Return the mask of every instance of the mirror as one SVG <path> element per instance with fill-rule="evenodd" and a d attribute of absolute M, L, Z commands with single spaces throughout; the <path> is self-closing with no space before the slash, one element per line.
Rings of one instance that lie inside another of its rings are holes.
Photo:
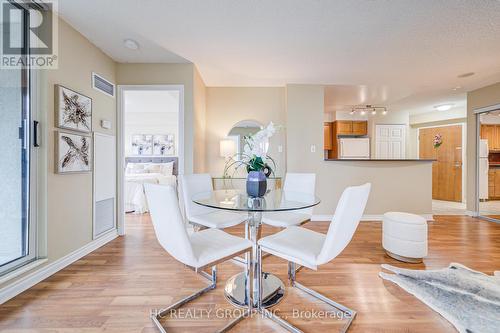
<path fill-rule="evenodd" d="M 227 136 L 227 139 L 234 141 L 234 146 L 236 148 L 233 155 L 235 155 L 235 160 L 239 160 L 239 154 L 243 152 L 245 143 L 244 137 L 246 136 L 255 134 L 263 128 L 262 124 L 254 120 L 245 120 L 237 123 L 232 127 Z"/>

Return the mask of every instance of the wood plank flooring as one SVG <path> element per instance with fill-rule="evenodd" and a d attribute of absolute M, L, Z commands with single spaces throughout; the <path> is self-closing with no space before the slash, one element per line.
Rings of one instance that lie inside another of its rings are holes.
<path fill-rule="evenodd" d="M 205 280 L 186 268 L 164 252 L 155 239 L 148 215 L 132 216 L 128 217 L 126 236 L 117 239 L 85 257 L 6 303 L 0 306 L 0 331 L 4 333 L 21 332 L 73 333 L 78 332 L 157 332 L 149 318 L 150 310 L 164 307 L 206 285 Z M 445 267 L 451 262 L 458 262 L 488 274 L 500 269 L 500 225 L 462 216 L 439 216 L 429 227 L 429 255 L 422 264 L 413 265 L 400 263 L 386 256 L 381 246 L 381 224 L 377 222 L 362 222 L 352 242 L 340 256 L 315 272 L 304 268 L 298 274 L 298 281 L 359 312 L 349 332 L 455 332 L 454 328 L 444 319 L 415 298 L 394 285 L 379 279 L 380 264 L 385 263 L 416 269 L 431 269 Z M 164 322 L 170 332 L 211 332 L 223 326 L 232 312 L 222 319 L 224 311 L 234 309 L 224 300 L 223 287 L 227 278 L 241 271 L 241 267 L 230 261 L 219 266 L 218 288 L 183 309 L 188 318 Z M 329 310 L 304 293 L 287 287 L 287 296 L 273 309 L 307 332 L 335 332 L 343 323 L 336 319 L 297 318 L 292 311 Z M 246 319 L 234 328 L 233 332 L 286 332 L 266 318 L 256 317 Z M 264 270 L 274 273 L 286 281 L 286 262 L 275 257 L 266 257 L 264 261 Z M 328 224 L 313 222 L 305 226 L 320 232 L 326 232 Z M 233 234 L 242 234 L 242 227 L 229 229 Z M 265 227 L 264 235 L 278 230 Z M 200 310 L 212 310 L 210 316 Z"/>

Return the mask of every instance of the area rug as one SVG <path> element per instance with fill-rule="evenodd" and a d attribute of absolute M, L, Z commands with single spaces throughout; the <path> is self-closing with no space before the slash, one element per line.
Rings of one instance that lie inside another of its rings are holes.
<path fill-rule="evenodd" d="M 500 276 L 490 276 L 480 272 L 474 271 L 460 264 L 452 263 L 446 268 L 438 270 L 415 270 L 405 269 L 383 264 L 382 268 L 396 274 L 380 272 L 379 276 L 384 279 L 393 282 L 409 293 L 413 295 L 446 319 L 461 333 L 495 333 L 500 332 Z"/>

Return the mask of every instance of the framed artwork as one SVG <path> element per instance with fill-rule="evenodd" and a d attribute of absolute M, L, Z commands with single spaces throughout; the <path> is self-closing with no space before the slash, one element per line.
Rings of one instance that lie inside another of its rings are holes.
<path fill-rule="evenodd" d="M 166 134 L 164 135 L 154 135 L 153 140 L 153 155 L 160 156 L 171 156 L 175 154 L 174 135 L 172 134 Z"/>
<path fill-rule="evenodd" d="M 92 99 L 60 85 L 55 85 L 55 89 L 56 127 L 87 133 L 90 133 L 92 129 Z"/>
<path fill-rule="evenodd" d="M 132 135 L 131 141 L 132 149 L 132 154 L 141 156 L 142 155 L 152 155 L 153 153 L 153 135 L 145 134 L 141 134 L 139 135 Z"/>
<path fill-rule="evenodd" d="M 81 173 L 86 173 L 92 171 L 91 157 L 92 159 L 91 137 L 86 135 L 72 133 L 60 131 L 56 131 L 56 136 L 55 141 L 56 145 L 55 150 L 55 172 L 60 174 Z"/>

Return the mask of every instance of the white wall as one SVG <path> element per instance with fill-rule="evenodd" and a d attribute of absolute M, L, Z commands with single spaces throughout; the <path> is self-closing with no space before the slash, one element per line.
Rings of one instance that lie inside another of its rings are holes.
<path fill-rule="evenodd" d="M 131 139 L 133 135 L 144 134 L 174 134 L 175 150 L 174 154 L 177 155 L 179 147 L 179 96 L 178 91 L 161 91 L 163 90 L 149 91 L 140 90 L 136 91 L 126 91 L 124 96 L 125 108 L 125 122 L 124 126 L 125 146 L 125 156 L 132 155 Z"/>

